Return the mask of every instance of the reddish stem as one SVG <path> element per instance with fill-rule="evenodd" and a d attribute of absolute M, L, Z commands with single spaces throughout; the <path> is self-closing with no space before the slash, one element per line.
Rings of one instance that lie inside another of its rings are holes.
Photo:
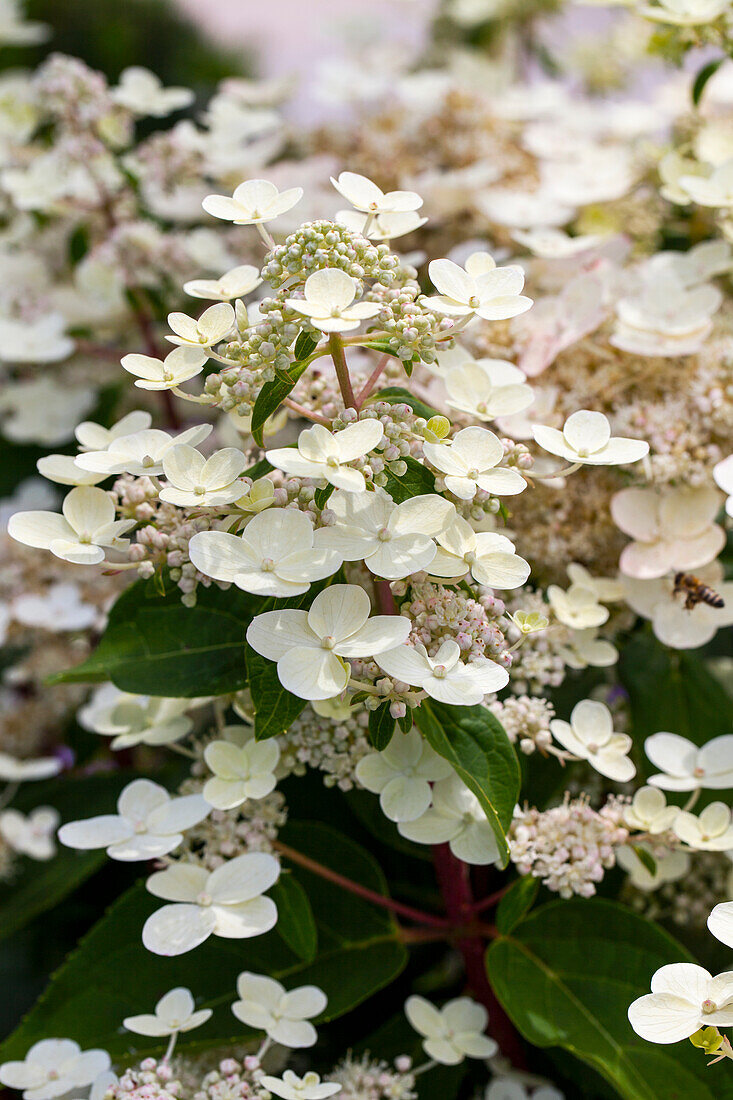
<path fill-rule="evenodd" d="M 356 400 L 354 396 L 350 375 L 344 351 L 344 346 L 338 333 L 332 333 L 329 337 L 329 348 L 334 365 L 345 408 L 356 408 Z"/>
<path fill-rule="evenodd" d="M 485 946 L 481 934 L 463 936 L 456 941 L 464 961 L 467 983 L 473 995 L 489 1012 L 490 1030 L 499 1045 L 502 1054 L 509 1059 L 515 1068 L 526 1069 L 525 1054 L 518 1035 L 495 995 L 488 980 L 485 967 Z M 460 926 L 469 925 L 475 910 L 470 879 L 470 867 L 455 857 L 447 844 L 433 846 L 433 856 L 437 879 L 451 923 Z"/>
<path fill-rule="evenodd" d="M 473 904 L 473 913 L 477 914 L 489 908 L 498 903 L 508 890 L 510 886 L 505 886 Z"/>
<path fill-rule="evenodd" d="M 371 393 L 384 370 L 391 357 L 385 354 L 380 359 L 364 386 L 357 396 L 355 406 L 358 412 L 363 405 L 366 399 Z"/>
<path fill-rule="evenodd" d="M 313 422 L 321 424 L 330 429 L 332 425 L 330 420 L 315 411 L 311 410 L 291 399 L 287 397 L 282 401 L 284 405 L 296 413 L 300 416 Z"/>

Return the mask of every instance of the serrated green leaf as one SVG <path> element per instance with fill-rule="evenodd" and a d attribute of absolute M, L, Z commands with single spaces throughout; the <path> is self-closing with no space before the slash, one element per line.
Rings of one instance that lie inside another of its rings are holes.
<path fill-rule="evenodd" d="M 509 861 L 509 851 L 506 836 L 520 789 L 520 769 L 515 752 L 501 724 L 488 709 L 480 705 L 471 707 L 449 706 L 430 699 L 425 701 L 413 712 L 415 723 L 436 752 L 450 763 L 463 781 L 474 793 L 480 801 L 496 839 L 503 867 Z"/>
<path fill-rule="evenodd" d="M 389 745 L 395 730 L 395 721 L 390 712 L 390 703 L 386 701 L 377 708 L 369 711 L 368 724 L 368 738 L 370 743 L 377 751 L 381 751 Z"/>
<path fill-rule="evenodd" d="M 386 482 L 385 488 L 397 505 L 415 496 L 433 493 L 435 492 L 435 478 L 432 472 L 410 455 L 405 460 L 408 470 L 402 475 L 396 475 L 389 470 L 385 468 Z"/>
<path fill-rule="evenodd" d="M 318 938 L 316 923 L 308 897 L 303 887 L 292 875 L 282 874 L 270 893 L 278 908 L 277 932 L 294 953 L 305 962 L 312 962 L 317 952 Z"/>

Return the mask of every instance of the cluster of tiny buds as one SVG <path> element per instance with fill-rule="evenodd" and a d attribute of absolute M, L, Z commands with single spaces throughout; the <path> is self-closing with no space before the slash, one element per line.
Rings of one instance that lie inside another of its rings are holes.
<path fill-rule="evenodd" d="M 159 1062 L 152 1058 L 146 1058 L 136 1067 L 126 1069 L 120 1076 L 118 1081 L 110 1085 L 104 1096 L 104 1100 L 174 1100 L 178 1100 L 183 1090 L 183 1086 L 169 1063 L 164 1060 Z"/>
<path fill-rule="evenodd" d="M 544 752 L 552 743 L 552 735 L 550 731 L 550 723 L 555 715 L 555 709 L 548 700 L 540 696 L 522 696 L 509 697 L 502 701 L 497 700 L 489 704 L 489 708 L 501 723 L 512 743 L 517 744 L 522 753 L 529 756 L 537 750 Z"/>
<path fill-rule="evenodd" d="M 406 363 L 418 359 L 426 363 L 436 362 L 438 352 L 437 341 L 440 341 L 440 350 L 445 350 L 453 345 L 450 335 L 454 327 L 453 321 L 430 310 L 421 299 L 419 286 L 415 283 L 397 288 L 384 289 L 377 287 L 366 296 L 383 304 L 377 319 L 378 323 L 389 335 L 387 342 L 392 352 Z"/>
<path fill-rule="evenodd" d="M 513 467 L 526 471 L 531 470 L 534 464 L 534 457 L 524 443 L 516 442 L 506 437 L 501 439 L 501 441 L 504 451 L 504 457 L 502 465 Z"/>
<path fill-rule="evenodd" d="M 379 486 L 387 484 L 387 470 L 396 476 L 404 476 L 407 470 L 406 457 L 420 453 L 426 421 L 418 417 L 408 405 L 401 403 L 392 404 L 382 401 L 377 401 L 358 412 L 354 409 L 346 409 L 335 418 L 332 425 L 335 432 L 359 420 L 378 419 L 384 429 L 384 436 L 375 449 L 353 463 L 354 467 L 361 470 L 366 479 Z"/>
<path fill-rule="evenodd" d="M 353 232 L 338 224 L 324 220 L 304 224 L 281 244 L 275 247 L 266 255 L 262 272 L 263 277 L 276 289 L 286 282 L 292 285 L 306 280 L 311 273 L 324 268 L 339 268 L 355 279 L 372 278 L 388 286 L 397 278 L 400 265 L 399 258 L 392 254 L 388 246 L 372 244 L 359 234 Z"/>
<path fill-rule="evenodd" d="M 413 626 L 409 639 L 413 644 L 422 643 L 432 657 L 448 637 L 455 640 L 467 658 L 488 657 L 508 668 L 512 662 L 505 635 L 506 621 L 504 602 L 490 589 L 479 587 L 475 597 L 443 584 L 428 581 L 427 574 L 423 573 L 392 584 L 393 594 L 400 602 L 400 612 L 412 620 Z"/>

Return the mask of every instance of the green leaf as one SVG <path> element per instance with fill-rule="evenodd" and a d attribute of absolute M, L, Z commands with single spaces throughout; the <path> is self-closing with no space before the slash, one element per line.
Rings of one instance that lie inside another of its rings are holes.
<path fill-rule="evenodd" d="M 306 701 L 287 691 L 281 684 L 277 674 L 277 665 L 258 654 L 248 645 L 246 655 L 250 691 L 255 711 L 255 739 L 259 741 L 278 736 L 287 731 L 306 705 Z"/>
<path fill-rule="evenodd" d="M 253 408 L 250 431 L 256 442 L 262 447 L 263 441 L 263 428 L 266 421 L 279 407 L 292 390 L 309 365 L 307 360 L 301 363 L 297 362 L 291 365 L 289 371 L 264 384 L 257 397 Z"/>
<path fill-rule="evenodd" d="M 691 93 L 692 102 L 694 106 L 698 106 L 704 90 L 709 80 L 717 71 L 726 58 L 719 58 L 704 65 L 697 73 L 692 86 Z"/>
<path fill-rule="evenodd" d="M 73 1037 L 83 1048 L 102 1047 L 118 1060 L 133 1046 L 136 1058 L 163 1051 L 160 1039 L 132 1036 L 121 1028 L 122 1018 L 148 1008 L 164 993 L 178 985 L 190 988 L 201 1005 L 214 1008 L 213 1017 L 200 1028 L 179 1037 L 180 1048 L 192 1051 L 244 1040 L 245 1030 L 228 1009 L 236 997 L 236 978 L 244 970 L 268 974 L 291 988 L 305 984 L 320 985 L 329 999 L 321 1020 L 332 1020 L 344 1015 L 397 977 L 406 963 L 406 949 L 398 942 L 391 914 L 298 867 L 292 873 L 309 894 L 318 931 L 319 954 L 310 964 L 300 960 L 275 929 L 263 936 L 241 940 L 212 937 L 189 954 L 167 958 L 151 954 L 142 945 L 141 930 L 146 918 L 162 904 L 139 884 L 122 896 L 83 940 L 52 978 L 49 986 L 14 1033 L 0 1046 L 0 1060 L 22 1058 L 33 1043 L 52 1034 Z M 289 825 L 280 833 L 287 843 L 343 875 L 381 894 L 387 891 L 380 869 L 368 853 L 341 834 L 316 822 Z"/>
<path fill-rule="evenodd" d="M 293 353 L 296 362 L 300 361 L 310 356 L 317 346 L 319 339 L 314 333 L 305 330 L 300 332 L 294 344 Z"/>
<path fill-rule="evenodd" d="M 450 762 L 463 781 L 474 793 L 480 801 L 496 839 L 503 866 L 509 861 L 509 850 L 505 834 L 509 826 L 520 789 L 520 769 L 515 752 L 502 726 L 493 714 L 480 704 L 472 707 L 450 706 L 427 699 L 413 712 L 416 724 L 436 752 Z"/>
<path fill-rule="evenodd" d="M 385 701 L 377 709 L 369 711 L 368 726 L 368 738 L 370 743 L 377 751 L 381 751 L 389 745 L 395 730 L 395 721 L 390 712 L 390 701 Z"/>
<path fill-rule="evenodd" d="M 237 691 L 246 686 L 244 652 L 245 632 L 254 614 L 259 612 L 264 601 L 234 588 L 224 591 L 216 586 L 199 588 L 197 603 L 192 609 L 181 604 L 179 589 L 174 588 L 161 595 L 152 580 L 136 582 L 119 597 L 111 610 L 107 627 L 97 648 L 85 662 L 52 678 L 49 683 L 111 680 L 117 687 L 128 692 L 177 697 L 219 695 Z"/>
<path fill-rule="evenodd" d="M 334 490 L 334 486 L 330 484 L 323 488 L 317 489 L 314 496 L 315 503 L 318 508 L 323 509 Z"/>
<path fill-rule="evenodd" d="M 495 922 L 498 929 L 502 934 L 510 934 L 525 916 L 535 902 L 539 889 L 539 880 L 530 875 L 520 877 L 513 882 L 506 893 L 501 899 L 497 908 Z"/>
<path fill-rule="evenodd" d="M 318 940 L 317 929 L 312 909 L 305 890 L 292 875 L 283 874 L 270 893 L 278 908 L 277 931 L 291 950 L 301 959 L 306 962 L 312 962 L 317 952 Z"/>
<path fill-rule="evenodd" d="M 639 860 L 648 872 L 655 877 L 657 870 L 657 864 L 655 859 L 651 852 L 646 848 L 640 845 L 633 845 L 633 850 Z"/>
<path fill-rule="evenodd" d="M 406 472 L 399 476 L 386 469 L 386 490 L 395 502 L 399 504 L 413 497 L 435 492 L 435 477 L 430 471 L 413 457 L 409 456 L 404 460 L 407 466 Z"/>
<path fill-rule="evenodd" d="M 498 938 L 487 951 L 488 976 L 499 1000 L 522 1035 L 537 1047 L 562 1047 L 597 1070 L 626 1100 L 729 1100 L 733 1095 L 733 1078 L 706 1069 L 704 1056 L 685 1042 L 666 1047 L 645 1042 L 633 1032 L 626 1014 L 631 1001 L 649 992 L 651 975 L 664 964 L 692 960 L 685 950 L 656 925 L 617 903 L 596 899 L 577 899 L 544 905 L 519 924 L 512 935 Z"/>
<path fill-rule="evenodd" d="M 436 410 L 422 401 L 408 390 L 404 388 L 395 386 L 389 386 L 375 393 L 368 399 L 368 403 L 384 401 L 392 405 L 397 404 L 407 404 L 419 416 L 429 421 L 433 416 L 442 415 Z"/>
<path fill-rule="evenodd" d="M 409 733 L 414 724 L 412 709 L 408 708 L 405 714 L 397 719 L 397 723 L 403 733 Z"/>

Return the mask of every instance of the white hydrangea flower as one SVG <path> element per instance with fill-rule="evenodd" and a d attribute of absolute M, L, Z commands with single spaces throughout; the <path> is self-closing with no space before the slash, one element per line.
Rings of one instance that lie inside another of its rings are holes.
<path fill-rule="evenodd" d="M 489 1020 L 486 1008 L 467 997 L 454 998 L 439 1009 L 423 997 L 412 995 L 405 1002 L 405 1013 L 410 1024 L 423 1038 L 423 1048 L 428 1057 L 444 1065 L 457 1065 L 467 1057 L 485 1059 L 493 1057 L 498 1052 L 498 1044 L 484 1033 Z"/>
<path fill-rule="evenodd" d="M 634 354 L 660 356 L 674 356 L 692 354 L 698 352 L 712 328 L 712 317 L 720 307 L 724 298 L 716 286 L 708 284 L 689 287 L 669 273 L 662 273 L 650 278 L 640 293 L 619 300 L 616 305 L 617 325 L 609 341 L 616 347 Z"/>
<path fill-rule="evenodd" d="M 380 795 L 380 805 L 385 815 L 391 820 L 397 822 L 411 821 L 421 816 L 431 804 L 432 794 L 430 783 L 446 778 L 452 773 L 451 766 L 434 751 L 417 730 L 413 729 L 404 734 L 395 733 L 386 749 L 380 752 L 371 752 L 358 761 L 355 772 L 356 778 L 367 790 Z"/>
<path fill-rule="evenodd" d="M 718 940 L 729 948 L 733 948 L 733 902 L 724 902 L 716 905 L 711 912 L 707 922 L 708 929 Z"/>
<path fill-rule="evenodd" d="M 564 1094 L 554 1087 L 542 1085 L 529 1091 L 529 1085 L 526 1089 L 519 1079 L 511 1077 L 497 1077 L 492 1080 L 484 1094 L 484 1100 L 565 1100 Z"/>
<path fill-rule="evenodd" d="M 400 212 L 390 212 L 378 214 L 365 213 L 355 210 L 341 210 L 336 213 L 335 221 L 351 231 L 365 236 L 369 241 L 389 241 L 415 231 L 427 222 L 428 218 L 419 216 L 416 211 Z"/>
<path fill-rule="evenodd" d="M 366 486 L 364 475 L 358 470 L 348 467 L 348 463 L 364 456 L 381 442 L 384 434 L 384 427 L 377 419 L 366 419 L 352 424 L 340 431 L 333 433 L 319 423 L 301 432 L 298 438 L 297 448 L 277 448 L 266 452 L 266 458 L 273 465 L 296 477 L 320 478 L 335 486 L 348 492 L 362 492 Z"/>
<path fill-rule="evenodd" d="M 150 428 L 153 419 L 149 412 L 141 410 L 134 410 L 123 417 L 109 428 L 91 421 L 84 421 L 77 426 L 74 433 L 81 451 L 93 451 L 106 450 L 114 440 Z"/>
<path fill-rule="evenodd" d="M 98 816 L 65 824 L 59 829 L 58 838 L 65 846 L 84 850 L 105 847 L 110 858 L 122 861 L 133 861 L 153 859 L 168 854 L 182 842 L 184 832 L 204 819 L 210 813 L 210 805 L 201 795 L 196 794 L 173 798 L 163 787 L 147 779 L 137 779 L 128 784 L 120 794 L 117 804 L 118 814 Z"/>
<path fill-rule="evenodd" d="M 17 541 L 28 546 L 49 550 L 57 557 L 75 564 L 97 564 L 105 560 L 106 549 L 124 550 L 129 542 L 121 537 L 135 525 L 135 519 L 116 520 L 115 506 L 108 495 L 101 489 L 89 486 L 81 486 L 72 489 L 62 504 L 62 515 L 44 511 L 17 512 L 8 521 L 8 534 Z"/>
<path fill-rule="evenodd" d="M 623 577 L 625 600 L 635 612 L 651 621 L 654 634 L 664 644 L 675 649 L 691 649 L 704 645 L 712 639 L 718 630 L 733 624 L 733 582 L 724 582 L 722 566 L 716 561 L 695 571 L 696 575 L 701 582 L 712 587 L 720 596 L 724 605 L 716 608 L 702 601 L 691 609 L 686 608 L 684 598 L 674 593 L 674 578 L 669 576 L 652 580 Z"/>
<path fill-rule="evenodd" d="M 362 321 L 375 316 L 381 308 L 380 303 L 366 301 L 354 302 L 359 287 L 356 280 L 339 268 L 325 268 L 312 273 L 305 282 L 303 298 L 288 298 L 285 304 L 290 308 L 307 317 L 312 324 L 323 332 L 331 333 L 350 331 L 359 327 Z"/>
<path fill-rule="evenodd" d="M 191 991 L 184 987 L 178 987 L 171 990 L 158 1000 L 153 1014 L 143 1014 L 126 1017 L 123 1021 L 123 1026 L 134 1033 L 150 1037 L 163 1037 L 195 1029 L 207 1021 L 212 1015 L 212 1009 L 195 1010 L 195 1003 Z"/>
<path fill-rule="evenodd" d="M 4 752 L 0 752 L 0 779 L 13 783 L 21 782 L 29 780 L 43 780 L 57 775 L 63 768 L 62 761 L 55 757 L 40 757 L 29 759 L 20 759 Z"/>
<path fill-rule="evenodd" d="M 680 26 L 692 26 L 712 22 L 729 9 L 728 0 L 658 0 L 657 4 L 643 4 L 638 7 L 638 12 L 645 17 L 654 21 Z"/>
<path fill-rule="evenodd" d="M 300 1079 L 293 1071 L 285 1069 L 282 1078 L 264 1075 L 260 1078 L 260 1083 L 269 1091 L 284 1100 L 323 1100 L 341 1091 L 341 1084 L 321 1080 L 317 1073 L 309 1071 Z"/>
<path fill-rule="evenodd" d="M 608 620 L 610 614 L 607 608 L 601 605 L 593 589 L 582 584 L 573 583 L 566 591 L 557 585 L 549 585 L 547 589 L 548 601 L 558 621 L 573 629 L 581 630 L 602 625 Z"/>
<path fill-rule="evenodd" d="M 83 470 L 76 465 L 76 457 L 72 455 L 51 454 L 40 457 L 35 465 L 39 474 L 48 480 L 63 485 L 71 487 L 85 485 L 90 486 L 95 485 L 104 480 L 108 475 L 104 473 L 87 471 Z"/>
<path fill-rule="evenodd" d="M 715 167 L 709 177 L 704 177 L 695 175 L 683 176 L 678 181 L 681 188 L 685 190 L 692 200 L 699 205 L 716 208 L 724 208 L 733 206 L 733 158 Z M 717 2 L 727 7 L 725 0 L 710 0 L 714 3 Z M 692 4 L 702 0 L 690 0 Z"/>
<path fill-rule="evenodd" d="M 223 810 L 233 809 L 249 799 L 261 799 L 274 790 L 277 782 L 275 772 L 280 756 L 279 746 L 275 738 L 260 742 L 250 739 L 243 745 L 237 745 L 225 740 L 212 741 L 204 750 L 204 760 L 214 776 L 205 783 L 202 794 L 205 800 L 216 809 Z"/>
<path fill-rule="evenodd" d="M 13 620 L 24 625 L 56 632 L 88 629 L 100 620 L 100 610 L 94 604 L 85 602 L 82 598 L 78 585 L 69 583 L 54 583 L 43 593 L 27 592 L 15 598 L 10 605 L 10 610 Z"/>
<path fill-rule="evenodd" d="M 611 437 L 610 423 L 603 413 L 581 410 L 572 414 L 566 421 L 562 431 L 546 426 L 536 426 L 533 430 L 535 441 L 545 450 L 574 464 L 605 465 L 627 464 L 638 461 L 648 453 L 649 447 L 645 441 L 621 437 Z"/>
<path fill-rule="evenodd" d="M 253 852 L 229 860 L 211 873 L 195 864 L 176 863 L 150 876 L 145 884 L 150 893 L 169 902 L 150 916 L 143 927 L 142 937 L 144 946 L 153 953 L 166 956 L 181 955 L 202 943 L 212 934 L 229 939 L 249 938 L 263 934 L 275 926 L 277 919 L 277 907 L 270 898 L 262 896 L 278 879 L 280 872 L 279 861 L 267 853 Z"/>
<path fill-rule="evenodd" d="M 733 734 L 724 735 L 711 739 L 702 748 L 680 735 L 667 732 L 658 732 L 645 740 L 645 752 L 650 761 L 660 769 L 660 773 L 652 775 L 648 781 L 652 786 L 671 791 L 692 791 L 700 789 L 728 789 L 733 787 Z"/>
<path fill-rule="evenodd" d="M 183 313 L 177 312 L 169 314 L 167 319 L 170 327 L 175 335 L 165 337 L 169 342 L 199 351 L 203 348 L 209 348 L 225 339 L 235 323 L 235 313 L 233 307 L 227 302 L 220 302 L 205 309 L 197 320 Z"/>
<path fill-rule="evenodd" d="M 635 1032 L 647 1041 L 663 1044 L 671 1044 L 687 1038 L 704 1026 L 725 1027 L 733 1026 L 733 971 L 714 976 L 700 966 L 689 963 L 674 963 L 665 965 L 656 971 L 651 980 L 651 993 L 636 999 L 628 1008 L 628 1018 Z"/>
<path fill-rule="evenodd" d="M 67 322 L 61 313 L 51 312 L 32 320 L 15 320 L 8 318 L 0 318 L 0 360 L 9 363 L 27 363 L 34 364 L 58 362 L 67 358 L 74 352 L 75 341 L 65 333 Z"/>
<path fill-rule="evenodd" d="M 530 573 L 530 565 L 516 554 L 514 544 L 507 537 L 494 532 L 475 532 L 469 523 L 460 516 L 455 516 L 447 528 L 435 536 L 439 545 L 435 556 L 429 567 L 429 572 L 434 576 L 454 578 L 464 577 L 469 571 L 478 584 L 500 589 L 514 589 L 524 584 Z"/>
<path fill-rule="evenodd" d="M 703 851 L 727 851 L 733 848 L 733 828 L 730 809 L 724 802 L 712 802 L 697 816 L 689 812 L 682 810 L 677 814 L 672 825 L 672 829 L 679 839 L 693 849 Z"/>
<path fill-rule="evenodd" d="M 460 661 L 461 651 L 456 641 L 449 638 L 443 642 L 434 657 L 430 657 L 425 647 L 419 643 L 415 645 L 404 644 L 374 656 L 378 664 L 391 678 L 424 690 L 430 697 L 447 704 L 471 706 L 482 702 L 485 695 L 501 690 L 508 683 L 508 672 L 494 661 L 482 657 L 465 663 Z"/>
<path fill-rule="evenodd" d="M 172 350 L 163 360 L 150 356 L 136 353 L 125 355 L 121 361 L 122 368 L 136 376 L 135 386 L 142 389 L 157 391 L 172 389 L 200 374 L 209 357 L 207 353 L 191 346 L 180 346 Z"/>
<path fill-rule="evenodd" d="M 480 212 L 491 222 L 514 229 L 524 229 L 554 227 L 565 225 L 574 218 L 575 208 L 558 197 L 549 185 L 543 184 L 533 192 L 520 190 L 516 187 L 491 187 L 476 197 L 476 205 Z"/>
<path fill-rule="evenodd" d="M 424 443 L 423 448 L 425 456 L 432 465 L 443 474 L 446 489 L 462 500 L 472 500 L 478 489 L 499 496 L 520 494 L 526 486 L 526 481 L 516 469 L 498 466 L 504 456 L 504 449 L 496 434 L 481 427 L 469 427 L 460 430 L 450 443 Z"/>
<path fill-rule="evenodd" d="M 215 452 L 207 459 L 195 448 L 186 444 L 178 444 L 167 449 L 163 457 L 163 471 L 168 483 L 160 492 L 160 500 L 181 507 L 213 507 L 231 503 L 241 496 L 244 486 L 240 476 L 247 465 L 247 459 L 243 452 L 235 448 L 226 448 Z"/>
<path fill-rule="evenodd" d="M 331 182 L 336 190 L 358 211 L 373 215 L 412 212 L 418 210 L 423 204 L 423 200 L 417 193 L 409 191 L 394 191 L 385 193 L 371 180 L 364 176 L 351 172 L 345 171 L 340 173 L 338 179 L 331 178 Z"/>
<path fill-rule="evenodd" d="M 624 821 L 630 827 L 653 835 L 657 835 L 669 831 L 679 811 L 679 807 L 667 805 L 666 798 L 661 789 L 651 786 L 644 786 L 635 792 L 631 804 L 624 810 Z"/>
<path fill-rule="evenodd" d="M 147 476 L 157 476 L 163 474 L 163 460 L 172 447 L 185 445 L 194 446 L 206 439 L 213 429 L 211 424 L 202 424 L 185 430 L 174 437 L 160 429 L 145 429 L 113 439 L 105 449 L 83 452 L 75 457 L 74 462 L 82 470 L 87 470 L 107 476 L 128 473 L 138 477 Z"/>
<path fill-rule="evenodd" d="M 281 598 L 305 593 L 312 582 L 332 575 L 342 564 L 342 555 L 322 537 L 326 529 L 314 533 L 312 522 L 306 513 L 290 508 L 271 508 L 256 515 L 250 520 L 241 536 L 214 530 L 198 532 L 189 542 L 189 557 L 194 566 L 204 575 L 222 581 L 231 582 L 244 591 Z"/>
<path fill-rule="evenodd" d="M 0 395 L 0 417 L 2 421 L 2 434 L 8 440 L 15 443 L 33 443 L 48 446 L 62 444 L 72 438 L 74 429 L 80 415 L 85 415 L 96 404 L 97 394 L 93 387 L 72 384 L 68 378 L 63 381 L 55 380 L 51 372 L 15 381 L 5 377 Z"/>
<path fill-rule="evenodd" d="M 130 748 L 140 744 L 157 745 L 173 743 L 191 731 L 193 724 L 185 712 L 194 704 L 195 700 L 131 694 L 121 691 L 111 684 L 103 684 L 96 690 L 90 702 L 80 708 L 77 717 L 82 727 L 98 734 L 112 737 L 111 748 L 115 750 Z"/>
<path fill-rule="evenodd" d="M 726 495 L 727 498 L 725 508 L 728 515 L 733 517 L 733 455 L 718 463 L 713 469 L 713 476 L 716 483 Z"/>
<path fill-rule="evenodd" d="M 725 531 L 714 522 L 720 506 L 720 497 L 714 488 L 707 486 L 688 487 L 682 486 L 657 491 L 649 488 L 627 488 L 613 495 L 611 502 L 611 514 L 616 525 L 634 540 L 622 551 L 619 561 L 620 570 L 628 576 L 641 579 L 658 578 L 672 571 L 697 569 L 715 559 L 725 544 Z"/>
<path fill-rule="evenodd" d="M 239 185 L 235 190 L 232 197 L 217 195 L 207 196 L 202 203 L 203 209 L 212 216 L 239 225 L 263 224 L 276 218 L 292 209 L 302 199 L 303 189 L 299 187 L 293 188 L 280 192 L 276 186 L 268 181 L 260 179 L 250 179 Z"/>
<path fill-rule="evenodd" d="M 429 567 L 435 556 L 436 548 L 432 537 L 438 534 L 455 513 L 455 507 L 449 502 L 435 493 L 412 497 L 397 506 L 383 489 L 377 488 L 375 492 L 359 494 L 338 490 L 329 499 L 327 508 L 337 516 L 335 525 L 320 529 L 317 537 L 319 546 L 331 548 L 347 561 L 363 561 L 373 574 L 390 580 L 401 578 Z"/>
<path fill-rule="evenodd" d="M 600 234 L 571 236 L 562 229 L 546 226 L 522 230 L 515 230 L 512 234 L 512 238 L 529 250 L 533 255 L 543 259 L 564 259 L 575 257 L 604 243 L 608 238 Z"/>
<path fill-rule="evenodd" d="M 312 985 L 301 986 L 289 991 L 278 981 L 270 977 L 245 971 L 237 978 L 237 991 L 240 999 L 231 1005 L 234 1016 L 248 1027 L 263 1031 L 274 1042 L 292 1049 L 306 1048 L 314 1045 L 317 1039 L 316 1028 L 308 1021 L 323 1012 L 327 1004 L 327 997 L 321 989 Z"/>
<path fill-rule="evenodd" d="M 568 667 L 579 670 L 589 667 L 610 667 L 618 661 L 619 653 L 615 646 L 607 640 L 597 638 L 597 628 L 587 628 L 585 629 L 573 629 L 569 638 L 561 645 L 557 645 L 556 651 Z"/>
<path fill-rule="evenodd" d="M 494 835 L 476 795 L 454 773 L 434 784 L 432 794 L 432 805 L 417 819 L 398 823 L 398 830 L 402 836 L 417 843 L 432 845 L 448 843 L 451 851 L 456 858 L 471 865 L 486 865 L 494 863 L 500 856 Z"/>
<path fill-rule="evenodd" d="M 690 855 L 686 851 L 653 848 L 645 843 L 637 843 L 633 846 L 624 844 L 615 849 L 616 862 L 629 876 L 630 882 L 635 888 L 648 893 L 656 890 L 665 883 L 678 881 L 688 873 L 691 865 Z M 646 851 L 656 866 L 653 874 L 638 855 L 637 848 Z"/>
<path fill-rule="evenodd" d="M 571 753 L 587 761 L 601 774 L 617 782 L 628 782 L 636 773 L 636 769 L 628 754 L 632 746 L 632 740 L 628 735 L 614 733 L 612 714 L 603 703 L 590 700 L 583 700 L 576 704 L 571 713 L 570 722 L 554 719 L 550 723 L 550 729 L 555 740 Z"/>
<path fill-rule="evenodd" d="M 566 571 L 572 584 L 589 590 L 594 594 L 596 601 L 605 603 L 618 601 L 624 599 L 624 587 L 622 582 L 616 578 L 600 577 L 595 577 L 581 563 L 571 562 L 566 566 Z"/>
<path fill-rule="evenodd" d="M 447 404 L 452 408 L 465 412 L 482 421 L 489 421 L 499 417 L 510 416 L 521 412 L 533 404 L 534 396 L 531 387 L 526 384 L 524 373 L 511 363 L 498 359 L 481 359 L 460 365 L 449 370 L 444 379 L 448 397 Z"/>
<path fill-rule="evenodd" d="M 191 105 L 195 98 L 194 92 L 184 87 L 174 87 L 164 88 L 156 74 L 141 66 L 131 66 L 122 70 L 117 87 L 111 89 L 110 96 L 115 102 L 141 117 L 151 117 L 162 118 L 173 112 Z"/>
<path fill-rule="evenodd" d="M 194 280 L 184 283 L 183 289 L 186 294 L 193 297 L 224 302 L 247 295 L 261 285 L 262 281 L 259 269 L 252 265 L 244 264 L 233 268 L 216 280 Z"/>
<path fill-rule="evenodd" d="M 283 687 L 301 698 L 312 700 L 329 699 L 341 693 L 348 684 L 350 672 L 346 658 L 374 657 L 404 642 L 410 630 L 410 621 L 402 616 L 381 615 L 369 617 L 371 608 L 368 594 L 357 585 L 337 584 L 327 588 L 316 597 L 309 611 L 290 609 L 266 612 L 254 618 L 247 631 L 247 642 L 260 655 L 277 663 L 278 676 Z"/>
<path fill-rule="evenodd" d="M 0 1082 L 7 1087 L 23 1092 L 23 1100 L 51 1100 L 90 1085 L 101 1074 L 110 1068 L 110 1058 L 105 1050 L 95 1049 L 82 1052 L 78 1043 L 69 1039 L 48 1038 L 35 1043 L 28 1051 L 23 1061 L 4 1062 L 0 1067 Z"/>
<path fill-rule="evenodd" d="M 424 300 L 426 305 L 435 311 L 456 318 L 468 318 L 476 316 L 489 321 L 511 318 L 527 311 L 532 305 L 532 299 L 521 294 L 525 278 L 523 269 L 517 265 L 498 268 L 488 252 L 474 252 L 467 258 L 465 269 L 447 258 L 431 261 L 429 271 L 431 280 L 440 293 Z"/>
<path fill-rule="evenodd" d="M 33 810 L 27 816 L 14 809 L 8 809 L 0 812 L 0 835 L 13 850 L 32 859 L 43 861 L 51 859 L 57 853 L 54 838 L 60 819 L 59 813 L 55 808 L 44 806 Z"/>

